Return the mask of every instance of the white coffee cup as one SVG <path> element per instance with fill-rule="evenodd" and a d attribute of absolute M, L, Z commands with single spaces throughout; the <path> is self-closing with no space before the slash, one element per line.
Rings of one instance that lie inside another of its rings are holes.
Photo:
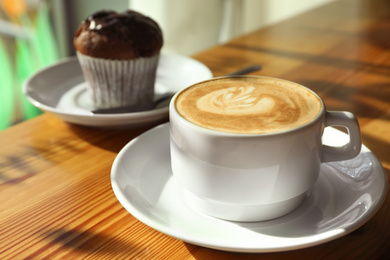
<path fill-rule="evenodd" d="M 192 86 L 181 91 L 172 98 L 169 109 L 170 117 L 170 142 L 171 162 L 173 175 L 183 187 L 185 199 L 189 206 L 212 216 L 223 219 L 235 221 L 261 221 L 279 217 L 292 211 L 301 204 L 306 194 L 317 180 L 321 163 L 325 162 L 351 159 L 359 154 L 361 146 L 360 132 L 358 122 L 354 115 L 348 112 L 336 112 L 326 111 L 324 103 L 317 94 L 305 87 L 295 83 L 283 80 L 266 77 L 243 76 L 234 78 L 242 81 L 249 77 L 256 79 L 280 83 L 297 85 L 315 96 L 319 101 L 319 110 L 315 117 L 303 125 L 286 130 L 259 134 L 247 133 L 233 133 L 210 129 L 198 125 L 184 118 L 176 107 L 177 98 L 184 92 Z M 350 142 L 341 147 L 330 147 L 322 144 L 321 139 L 324 127 L 336 125 L 345 127 L 348 131 L 350 138 Z M 222 81 L 225 77 L 212 79 L 204 82 Z"/>

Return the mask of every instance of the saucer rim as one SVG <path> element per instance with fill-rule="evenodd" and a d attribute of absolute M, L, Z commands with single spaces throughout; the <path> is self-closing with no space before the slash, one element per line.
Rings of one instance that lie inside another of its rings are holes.
<path fill-rule="evenodd" d="M 366 212 L 353 222 L 334 230 L 338 231 L 331 235 L 329 235 L 324 238 L 319 235 L 325 234 L 333 230 L 326 231 L 322 233 L 314 234 L 306 237 L 309 241 L 294 243 L 288 245 L 269 247 L 246 247 L 230 245 L 223 243 L 217 243 L 210 241 L 201 241 L 192 238 L 190 239 L 181 232 L 166 226 L 158 222 L 154 222 L 137 209 L 131 202 L 126 201 L 126 197 L 116 181 L 117 168 L 120 167 L 121 160 L 125 159 L 126 152 L 132 147 L 133 143 L 140 139 L 144 138 L 149 134 L 156 133 L 167 130 L 163 128 L 169 128 L 169 123 L 164 123 L 151 129 L 132 140 L 119 152 L 113 163 L 111 171 L 111 182 L 114 193 L 120 203 L 130 214 L 146 225 L 154 229 L 167 235 L 191 244 L 214 249 L 233 252 L 260 253 L 273 252 L 280 252 L 301 249 L 325 243 L 344 236 L 354 231 L 362 226 L 374 216 L 379 210 L 385 201 L 387 188 L 387 175 L 382 165 L 376 156 L 363 144 L 361 152 L 369 153 L 369 157 L 376 165 L 375 169 L 377 177 L 383 179 L 383 189 L 378 194 L 379 196 L 375 198 L 375 201 Z M 203 216 L 202 219 L 207 218 L 214 218 L 203 213 L 197 212 Z M 336 131 L 346 135 L 338 129 L 332 128 Z M 173 178 L 171 172 L 169 178 Z M 287 236 L 282 238 L 289 239 Z"/>

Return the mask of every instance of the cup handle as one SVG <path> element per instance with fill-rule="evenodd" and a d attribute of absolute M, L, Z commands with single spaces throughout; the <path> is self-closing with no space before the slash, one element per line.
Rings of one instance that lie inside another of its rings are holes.
<path fill-rule="evenodd" d="M 353 114 L 349 112 L 333 111 L 327 111 L 325 117 L 325 127 L 330 126 L 340 126 L 344 127 L 348 130 L 349 138 L 350 139 L 348 143 L 340 147 L 338 147 L 323 145 L 322 162 L 340 161 L 345 160 L 351 159 L 355 157 L 360 153 L 361 147 L 361 138 L 359 124 L 357 118 Z"/>

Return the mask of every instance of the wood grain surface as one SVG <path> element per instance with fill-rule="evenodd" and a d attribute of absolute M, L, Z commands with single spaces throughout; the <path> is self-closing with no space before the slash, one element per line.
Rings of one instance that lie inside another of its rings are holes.
<path fill-rule="evenodd" d="M 277 253 L 252 254 L 232 253 L 209 249 L 189 244 L 158 232 L 138 221 L 119 204 L 111 188 L 110 175 L 111 166 L 118 152 L 132 139 L 153 126 L 131 129 L 112 130 L 98 129 L 68 124 L 48 113 L 0 132 L 0 259 L 255 259 L 390 259 L 390 198 L 387 198 L 378 213 L 362 227 L 348 235 L 330 242 L 309 248 Z M 353 112 L 358 118 L 361 126 L 363 142 L 380 160 L 388 176 L 390 172 L 390 2 L 386 0 L 340 0 L 270 27 L 256 31 L 192 56 L 208 66 L 217 77 L 253 64 L 262 64 L 263 70 L 252 74 L 278 77 L 297 82 L 314 90 L 323 98 L 328 110 L 345 110 Z"/>

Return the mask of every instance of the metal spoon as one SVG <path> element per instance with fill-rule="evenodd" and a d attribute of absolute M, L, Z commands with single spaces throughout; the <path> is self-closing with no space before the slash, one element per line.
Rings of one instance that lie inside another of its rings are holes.
<path fill-rule="evenodd" d="M 175 93 L 173 92 L 167 92 L 157 97 L 153 102 L 154 103 L 128 106 L 113 108 L 102 109 L 98 109 L 91 111 L 94 114 L 109 114 L 124 113 L 128 113 L 146 111 L 154 109 L 159 106 L 162 102 L 167 101 L 171 99 Z M 251 66 L 241 69 L 232 73 L 227 74 L 226 76 L 234 76 L 243 75 L 262 69 L 261 65 L 251 65 Z"/>

